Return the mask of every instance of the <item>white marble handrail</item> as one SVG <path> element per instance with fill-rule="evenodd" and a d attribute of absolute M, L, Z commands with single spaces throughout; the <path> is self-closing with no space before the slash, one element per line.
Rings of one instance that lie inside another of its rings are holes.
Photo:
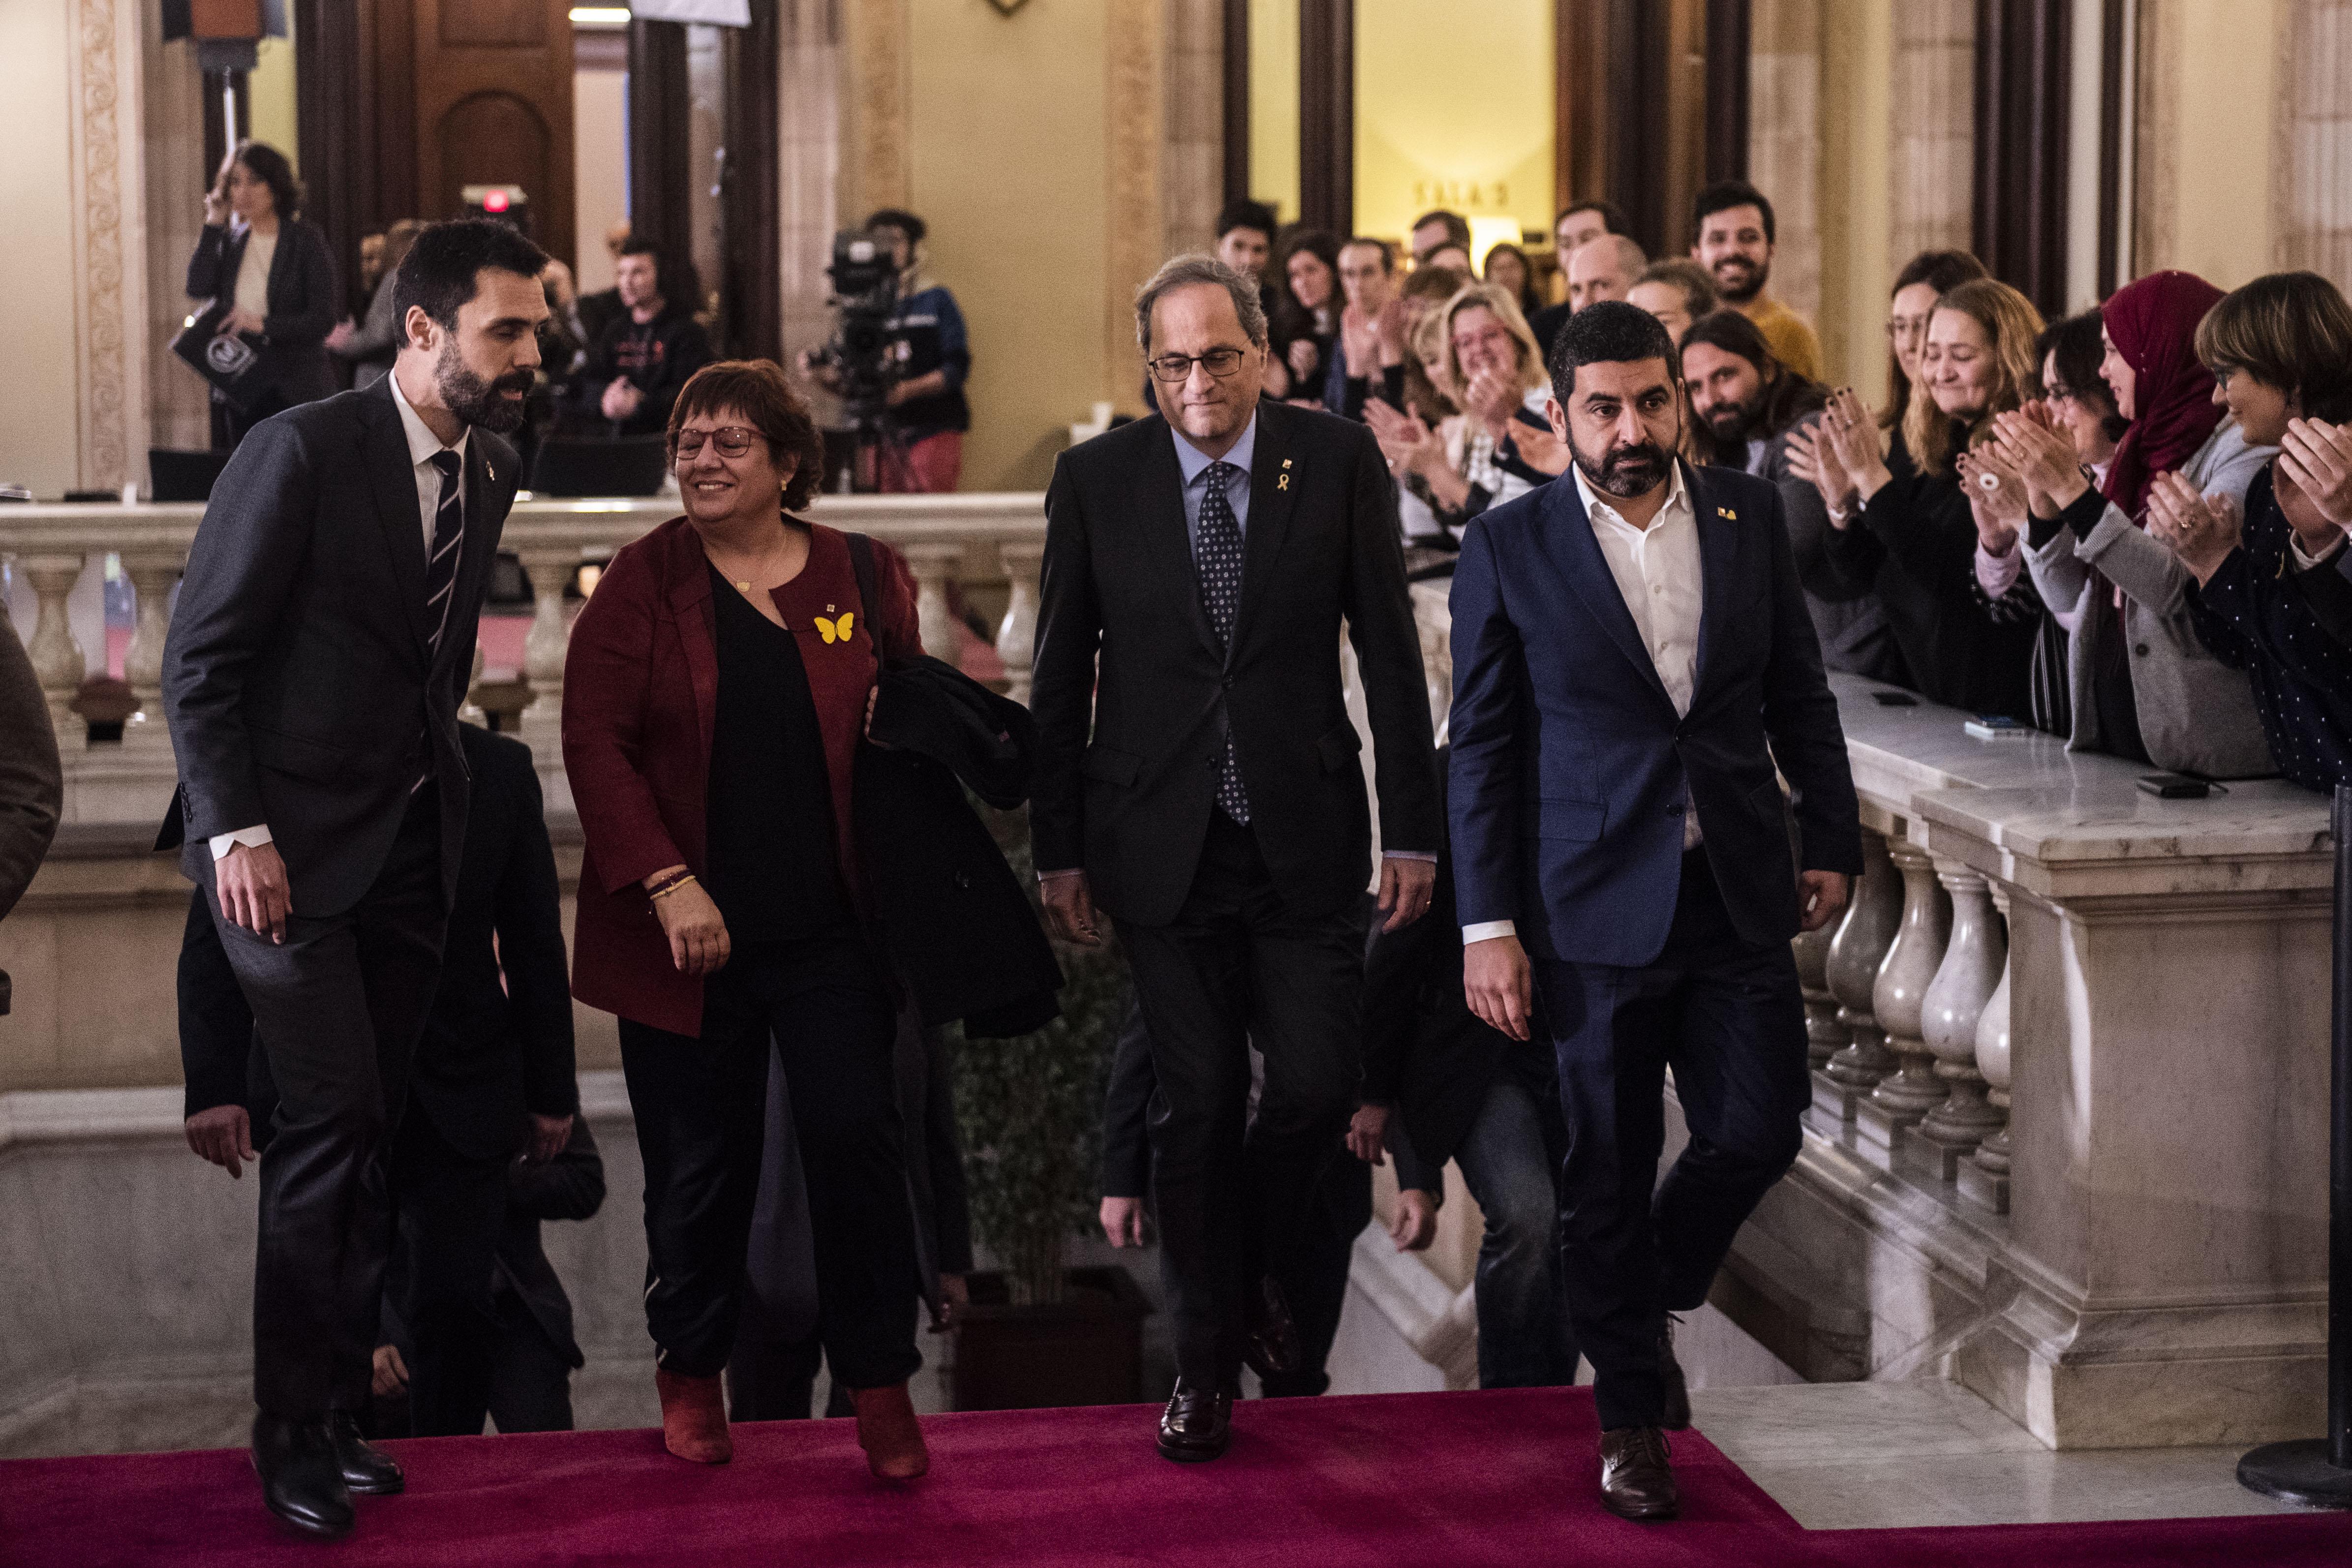
<path fill-rule="evenodd" d="M 119 558 L 136 598 L 137 625 L 125 656 L 124 676 L 141 707 L 124 732 L 131 753 L 163 746 L 160 674 L 172 591 L 205 510 L 200 503 L 41 504 L 0 507 L 0 552 L 22 574 L 37 601 L 35 622 L 23 635 L 65 750 L 83 752 L 86 731 L 70 706 L 89 668 L 89 658 L 72 631 L 66 603 L 85 572 L 111 553 Z M 951 585 L 1005 589 L 996 643 L 1013 696 L 1026 700 L 1045 527 L 1042 496 L 1032 491 L 924 496 L 824 496 L 809 514 L 830 526 L 869 533 L 904 553 L 917 581 L 924 645 L 934 655 L 953 659 L 959 644 L 950 597 Z M 501 544 L 520 556 L 536 601 L 521 674 L 531 689 L 522 734 L 545 749 L 553 744 L 568 626 L 564 590 L 581 563 L 600 560 L 678 512 L 674 498 L 518 500 L 504 527 Z"/>

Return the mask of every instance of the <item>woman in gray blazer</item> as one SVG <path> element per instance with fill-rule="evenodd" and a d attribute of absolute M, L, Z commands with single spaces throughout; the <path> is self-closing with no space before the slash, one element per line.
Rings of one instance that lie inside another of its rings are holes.
<path fill-rule="evenodd" d="M 2193 354 L 2195 326 L 2221 293 L 2190 274 L 2154 274 L 2118 291 L 2103 307 L 2107 349 L 2100 372 L 2114 392 L 2118 413 L 2131 420 L 2101 487 L 2092 487 L 2066 435 L 2023 413 L 1999 416 L 1991 457 L 2023 480 L 2030 508 L 2027 565 L 2044 604 L 2070 629 L 2068 675 L 2072 703 L 2070 749 L 2107 752 L 2170 771 L 2220 778 L 2258 776 L 2276 772 L 2245 675 L 2211 657 L 2192 628 L 2185 594 L 2194 579 L 2170 550 L 2147 533 L 2139 521 L 2148 487 L 2158 472 L 2177 471 L 2202 494 L 2224 492 L 2240 500 L 2276 448 L 2249 444 L 2236 423 L 2213 405 L 2211 380 Z"/>

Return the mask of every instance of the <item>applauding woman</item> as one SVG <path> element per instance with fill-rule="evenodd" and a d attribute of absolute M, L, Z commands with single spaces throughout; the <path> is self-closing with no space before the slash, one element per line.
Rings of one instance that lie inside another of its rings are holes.
<path fill-rule="evenodd" d="M 2036 388 L 2033 346 L 2043 323 L 2028 300 L 2004 283 L 1977 279 L 1941 295 L 1930 314 L 1921 359 L 1922 388 L 1914 392 L 1901 435 L 1916 470 L 1900 478 L 1891 471 L 1875 422 L 1849 388 L 1832 396 L 1820 426 L 1790 437 L 1792 470 L 1816 483 L 1827 504 L 1832 527 L 1823 553 L 1831 569 L 1854 589 L 1876 592 L 1918 690 L 1933 700 L 1977 712 L 2028 717 L 2028 674 L 2040 606 L 2001 619 L 1989 610 L 1975 580 L 1979 533 L 1954 460 L 2000 413 L 2018 409 Z"/>
<path fill-rule="evenodd" d="M 1995 444 L 2003 462 L 2024 480 L 2032 513 L 2026 558 L 2042 599 L 2069 626 L 2070 748 L 2103 752 L 2167 770 L 2222 778 L 2263 775 L 2275 771 L 2244 677 L 2215 658 L 2194 631 L 2186 602 L 2191 576 L 2172 552 L 2143 531 L 2158 476 L 2174 475 L 2198 495 L 2223 495 L 2239 503 L 2276 447 L 2251 444 L 2238 422 L 2212 402 L 2212 383 L 2195 353 L 2195 331 L 2221 293 L 2190 273 L 2168 271 L 2147 275 L 2119 290 L 2102 307 L 2105 353 L 2100 368 L 2119 416 L 2130 421 L 2095 487 L 2083 469 L 2080 448 L 2053 407 L 1997 416 Z"/>
<path fill-rule="evenodd" d="M 649 1319 L 667 1446 L 680 1458 L 712 1464 L 731 1457 L 719 1381 L 735 1337 L 761 1147 L 771 1042 L 784 1062 L 807 1186 L 819 1288 L 819 1334 L 834 1374 L 853 1390 L 861 1442 L 877 1476 L 911 1478 L 929 1463 L 905 1385 L 914 1369 L 917 1264 L 893 1077 L 894 1006 L 884 966 L 865 934 L 851 832 L 853 772 L 882 660 L 919 652 L 912 580 L 896 554 L 876 548 L 873 601 L 861 593 L 851 538 L 790 516 L 817 488 L 822 447 L 806 405 L 774 363 L 733 361 L 707 366 L 684 385 L 669 415 L 668 443 L 686 511 L 617 553 L 573 628 L 563 690 L 563 753 L 585 840 L 574 951 L 574 995 L 615 1015 L 645 1173 Z"/>
<path fill-rule="evenodd" d="M 2312 272 L 2266 275 L 2221 299 L 2197 328 L 2196 353 L 2219 383 L 2211 395 L 2226 405 L 2249 444 L 2283 449 L 2249 488 L 2242 509 L 2225 492 L 2208 497 L 2179 474 L 2158 475 L 2149 490 L 2147 531 L 2179 556 L 2199 584 L 2187 595 L 2195 631 L 2218 659 L 2246 670 L 2273 760 L 2285 777 L 2315 790 L 2352 782 L 2352 651 L 2332 635 L 2314 605 L 2334 593 L 2346 542 L 2340 518 L 2352 518 L 2352 471 L 2336 456 L 2352 454 L 2340 426 L 2352 416 L 2352 310 L 2333 284 Z"/>

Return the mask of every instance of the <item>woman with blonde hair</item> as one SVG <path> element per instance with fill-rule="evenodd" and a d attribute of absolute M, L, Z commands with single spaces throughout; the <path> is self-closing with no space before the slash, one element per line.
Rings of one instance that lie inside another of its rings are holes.
<path fill-rule="evenodd" d="M 1462 411 L 1435 428 L 1417 416 L 1367 405 L 1367 418 L 1402 483 L 1425 496 L 1438 519 L 1451 531 L 1492 505 L 1527 492 L 1567 469 L 1568 448 L 1553 436 L 1541 410 L 1550 390 L 1538 345 L 1509 291 L 1494 284 L 1470 283 L 1456 290 L 1423 330 L 1433 332 L 1444 356 L 1427 367 L 1430 376 Z"/>
<path fill-rule="evenodd" d="M 1876 591 L 1917 689 L 1930 700 L 1975 712 L 2029 718 L 2029 672 L 2042 608 L 2023 585 L 1989 606 L 1977 584 L 1975 559 L 1979 544 L 2005 549 L 2009 540 L 1984 540 L 1962 485 L 1958 458 L 1990 432 L 1995 416 L 2016 410 L 2040 395 L 2035 347 L 2044 323 L 2032 303 L 2015 289 L 1988 278 L 1961 283 L 1940 296 L 1930 314 L 1921 355 L 1919 385 L 1905 413 L 1900 437 L 1916 468 L 1900 478 L 1890 470 L 1876 421 L 1850 387 L 1835 393 L 1811 438 L 1790 440 L 1794 470 L 1821 489 L 1831 520 L 1826 559 L 1850 584 Z"/>

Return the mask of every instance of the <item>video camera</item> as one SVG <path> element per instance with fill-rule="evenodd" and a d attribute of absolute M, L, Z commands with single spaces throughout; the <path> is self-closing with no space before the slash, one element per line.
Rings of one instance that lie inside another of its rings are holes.
<path fill-rule="evenodd" d="M 833 366 L 838 374 L 838 392 L 853 428 L 872 429 L 880 424 L 889 389 L 898 378 L 898 367 L 891 353 L 887 325 L 897 302 L 898 271 L 890 248 L 865 231 L 845 230 L 835 233 L 832 262 L 825 270 L 832 281 L 838 318 L 834 336 L 816 362 Z"/>

